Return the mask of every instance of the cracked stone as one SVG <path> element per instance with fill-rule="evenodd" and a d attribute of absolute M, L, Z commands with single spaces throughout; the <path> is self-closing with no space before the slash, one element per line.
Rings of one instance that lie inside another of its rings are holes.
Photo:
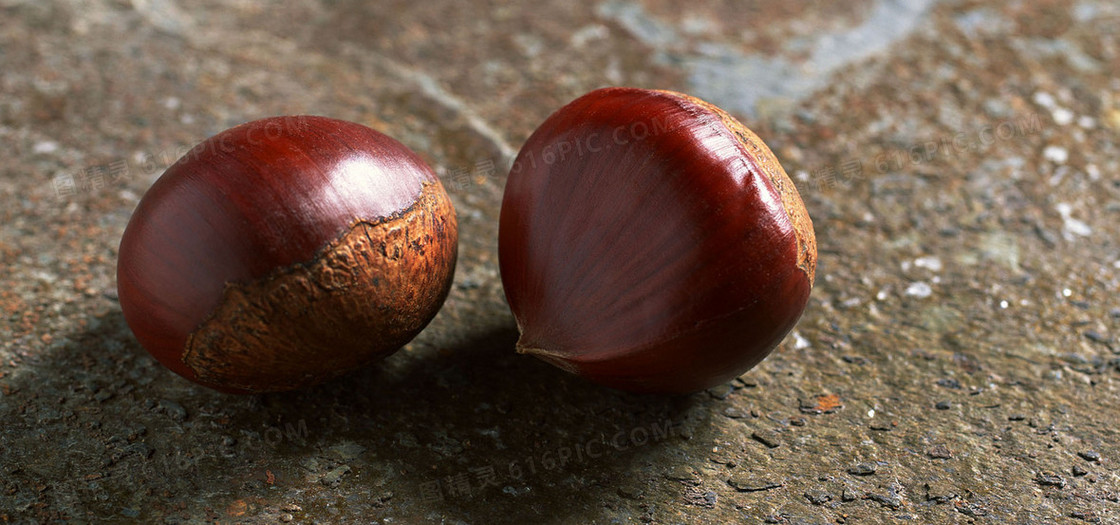
<path fill-rule="evenodd" d="M 753 492 L 769 490 L 781 487 L 782 483 L 766 479 L 760 479 L 749 473 L 741 473 L 733 476 L 727 480 L 727 483 L 737 490 L 743 492 Z"/>
<path fill-rule="evenodd" d="M 848 468 L 847 472 L 852 475 L 859 476 L 869 476 L 875 474 L 877 470 L 876 464 L 868 463 L 859 463 Z"/>
<path fill-rule="evenodd" d="M 751 435 L 752 438 L 769 448 L 775 448 L 779 447 L 781 443 L 779 434 L 777 432 L 768 430 L 755 430 Z"/>
<path fill-rule="evenodd" d="M 1051 486 L 1060 488 L 1064 488 L 1066 485 L 1066 480 L 1056 473 L 1043 471 L 1036 475 L 1035 480 L 1040 486 Z"/>
<path fill-rule="evenodd" d="M 819 489 L 812 489 L 805 492 L 804 495 L 809 502 L 815 505 L 822 505 L 832 500 L 832 496 L 826 491 Z"/>

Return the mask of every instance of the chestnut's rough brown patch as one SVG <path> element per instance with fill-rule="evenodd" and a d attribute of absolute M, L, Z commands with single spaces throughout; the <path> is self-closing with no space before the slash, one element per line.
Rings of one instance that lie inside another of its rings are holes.
<path fill-rule="evenodd" d="M 804 271 L 812 288 L 814 282 L 817 253 L 815 234 L 811 220 L 795 185 L 781 166 L 776 157 L 759 136 L 721 108 L 703 100 L 686 94 L 669 91 L 660 92 L 686 100 L 716 115 L 727 129 L 734 135 L 746 155 L 767 177 L 778 193 L 784 208 L 794 229 L 798 245 L 798 267 Z"/>
<path fill-rule="evenodd" d="M 347 372 L 391 354 L 405 344 L 432 319 L 449 291 L 457 254 L 457 223 L 450 199 L 438 182 L 426 183 L 417 202 L 403 212 L 375 221 L 360 220 L 308 262 L 294 265 L 247 284 L 227 284 L 220 305 L 187 340 L 182 360 L 203 382 L 229 389 L 257 392 L 300 388 Z"/>

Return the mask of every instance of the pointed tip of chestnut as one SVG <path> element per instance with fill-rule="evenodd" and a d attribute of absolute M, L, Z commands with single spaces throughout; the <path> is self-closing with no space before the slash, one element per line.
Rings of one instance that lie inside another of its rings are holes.
<path fill-rule="evenodd" d="M 529 343 L 525 343 L 519 340 L 516 345 L 516 352 L 520 354 L 530 355 L 549 363 L 570 373 L 578 373 L 578 368 L 569 362 L 569 355 L 562 352 L 555 352 Z"/>
<path fill-rule="evenodd" d="M 519 153 L 507 182 L 500 218 L 499 243 L 501 274 L 507 298 L 522 331 L 518 349 L 602 384 L 630 391 L 680 393 L 696 391 L 730 380 L 760 362 L 794 326 L 806 305 L 815 274 L 816 248 L 812 224 L 795 187 L 765 144 L 752 132 L 720 108 L 685 94 L 629 88 L 606 88 L 590 92 L 557 111 L 534 132 Z"/>
<path fill-rule="evenodd" d="M 283 391 L 315 384 L 392 353 L 418 333 L 432 319 L 450 289 L 457 251 L 457 225 L 452 204 L 430 167 L 398 141 L 359 124 L 321 117 L 273 117 L 240 125 L 205 140 L 166 171 L 141 200 L 122 237 L 118 265 L 118 288 L 122 312 L 141 345 L 167 367 L 186 378 L 221 391 L 237 393 Z"/>

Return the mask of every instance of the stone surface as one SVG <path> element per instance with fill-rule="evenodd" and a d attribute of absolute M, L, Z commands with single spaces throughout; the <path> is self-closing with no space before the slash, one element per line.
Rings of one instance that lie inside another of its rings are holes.
<path fill-rule="evenodd" d="M 7 151 L 0 183 L 0 521 L 515 523 L 846 523 L 1116 521 L 1120 515 L 1117 451 L 1120 308 L 1120 7 L 1106 0 L 1030 2 L 899 0 L 674 3 L 663 0 L 606 0 L 586 3 L 177 1 L 173 0 L 0 1 L 0 139 Z M 695 94 L 733 112 L 769 144 L 797 184 L 815 223 L 820 252 L 815 291 L 796 330 L 765 362 L 720 390 L 683 397 L 633 396 L 596 387 L 513 350 L 517 330 L 505 304 L 496 265 L 496 224 L 504 176 L 516 148 L 551 111 L 590 89 L 609 84 L 671 89 Z M 114 282 L 117 243 L 133 207 L 160 172 L 195 143 L 232 125 L 270 115 L 309 113 L 362 122 L 398 138 L 437 167 L 459 212 L 461 257 L 452 293 L 440 314 L 417 339 L 383 363 L 316 388 L 286 394 L 240 397 L 217 394 L 168 373 L 138 346 L 121 317 Z M 781 445 L 770 449 L 751 435 L 772 428 Z"/>

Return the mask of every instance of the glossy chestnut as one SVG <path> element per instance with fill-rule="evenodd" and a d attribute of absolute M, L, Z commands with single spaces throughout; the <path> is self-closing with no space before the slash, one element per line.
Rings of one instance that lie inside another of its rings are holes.
<path fill-rule="evenodd" d="M 814 278 L 816 250 L 812 223 L 797 191 L 770 150 L 755 134 L 718 107 L 684 94 L 628 88 L 605 88 L 588 93 L 555 112 L 533 133 L 519 153 L 508 179 L 501 209 L 499 236 L 500 267 L 506 296 L 522 332 L 517 349 L 606 386 L 638 392 L 685 393 L 707 388 L 734 378 L 762 360 L 790 332 L 806 306 Z"/>
<path fill-rule="evenodd" d="M 451 202 L 431 168 L 411 150 L 390 137 L 358 124 L 313 115 L 269 118 L 240 125 L 205 140 L 168 169 L 143 196 L 121 239 L 117 272 L 119 297 L 124 317 L 142 346 L 168 368 L 191 380 L 224 392 L 247 393 L 289 390 L 315 384 L 390 354 L 410 340 L 433 318 L 449 291 L 457 254 L 457 223 Z"/>

